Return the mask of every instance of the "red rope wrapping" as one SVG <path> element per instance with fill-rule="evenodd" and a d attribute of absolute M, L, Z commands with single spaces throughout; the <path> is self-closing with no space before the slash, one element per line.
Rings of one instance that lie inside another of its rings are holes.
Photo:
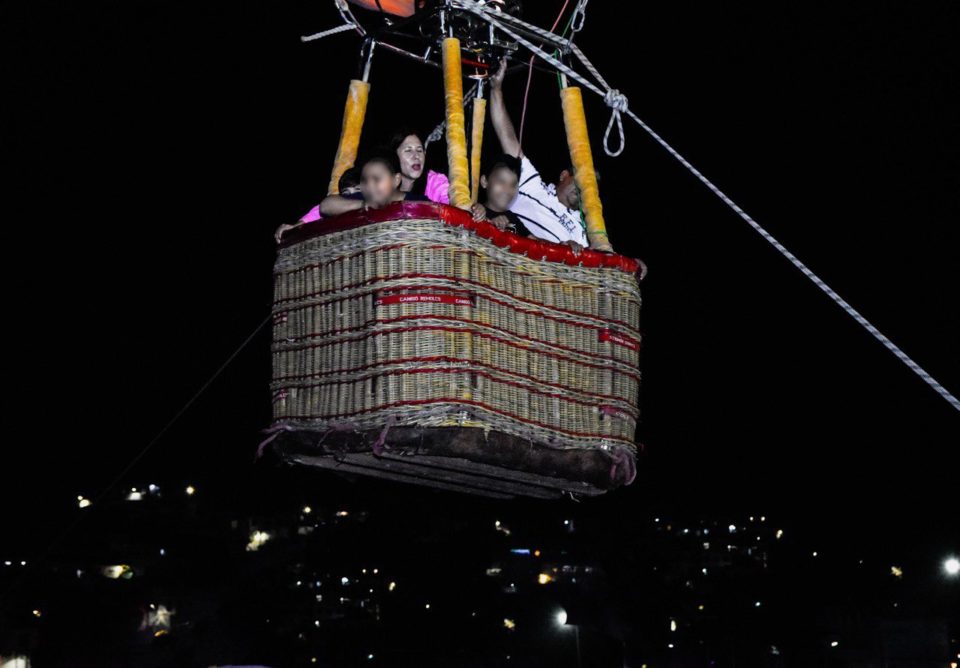
<path fill-rule="evenodd" d="M 381 208 L 367 211 L 359 210 L 295 228 L 285 235 L 281 246 L 286 247 L 314 237 L 372 224 L 402 220 L 437 220 L 452 226 L 465 228 L 480 237 L 491 241 L 495 246 L 541 261 L 554 262 L 575 266 L 615 269 L 629 273 L 637 273 L 641 267 L 641 261 L 613 253 L 605 253 L 586 249 L 576 254 L 567 246 L 533 238 L 527 238 L 497 229 L 493 224 L 486 221 L 474 221 L 471 213 L 448 205 L 428 202 L 399 202 Z"/>

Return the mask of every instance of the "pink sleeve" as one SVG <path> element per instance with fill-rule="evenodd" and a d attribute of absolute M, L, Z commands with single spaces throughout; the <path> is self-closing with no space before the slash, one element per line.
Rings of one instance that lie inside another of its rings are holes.
<path fill-rule="evenodd" d="M 431 201 L 445 204 L 449 204 L 449 182 L 447 176 L 432 170 L 428 172 L 425 193 L 426 197 Z"/>
<path fill-rule="evenodd" d="M 317 221 L 322 219 L 322 215 L 320 213 L 320 208 L 319 204 L 314 207 L 306 214 L 302 216 L 300 220 L 305 223 L 309 223 Z"/>

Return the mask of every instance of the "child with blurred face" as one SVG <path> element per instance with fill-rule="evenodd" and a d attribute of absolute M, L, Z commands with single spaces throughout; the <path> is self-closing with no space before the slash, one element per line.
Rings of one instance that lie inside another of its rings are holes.
<path fill-rule="evenodd" d="M 368 159 L 362 168 L 360 188 L 366 208 L 379 208 L 393 202 L 404 200 L 404 194 L 400 189 L 402 178 L 399 166 L 396 161 L 387 156 L 375 156 Z"/>
<path fill-rule="evenodd" d="M 480 183 L 485 192 L 485 199 L 480 208 L 484 211 L 486 218 L 501 230 L 508 231 L 521 236 L 530 236 L 529 232 L 519 217 L 509 210 L 518 193 L 520 162 L 516 157 L 504 155 L 496 159 L 481 176 Z"/>

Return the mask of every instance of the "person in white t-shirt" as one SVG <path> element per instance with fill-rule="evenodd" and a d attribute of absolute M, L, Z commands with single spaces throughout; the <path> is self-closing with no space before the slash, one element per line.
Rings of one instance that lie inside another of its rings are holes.
<path fill-rule="evenodd" d="M 504 102 L 502 85 L 506 70 L 506 60 L 504 57 L 497 72 L 490 77 L 491 90 L 490 95 L 491 121 L 504 153 L 522 158 L 518 196 L 509 209 L 518 216 L 533 235 L 544 240 L 570 245 L 576 252 L 589 245 L 580 209 L 580 194 L 571 169 L 563 169 L 555 185 L 544 181 L 528 157 L 522 154 L 520 143 Z"/>

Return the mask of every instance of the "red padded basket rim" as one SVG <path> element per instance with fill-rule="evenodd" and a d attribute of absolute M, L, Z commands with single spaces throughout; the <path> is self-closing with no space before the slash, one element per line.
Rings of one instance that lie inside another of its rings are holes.
<path fill-rule="evenodd" d="M 300 226 L 288 232 L 281 243 L 281 247 L 287 247 L 315 237 L 383 222 L 416 219 L 433 219 L 455 227 L 462 227 L 489 241 L 498 247 L 536 260 L 554 262 L 575 266 L 616 269 L 629 273 L 637 273 L 643 265 L 640 261 L 613 253 L 606 253 L 585 249 L 578 256 L 567 246 L 538 239 L 521 237 L 511 233 L 498 230 L 494 225 L 486 221 L 476 222 L 470 213 L 452 206 L 430 202 L 398 202 L 382 208 L 365 211 L 359 210 Z"/>

